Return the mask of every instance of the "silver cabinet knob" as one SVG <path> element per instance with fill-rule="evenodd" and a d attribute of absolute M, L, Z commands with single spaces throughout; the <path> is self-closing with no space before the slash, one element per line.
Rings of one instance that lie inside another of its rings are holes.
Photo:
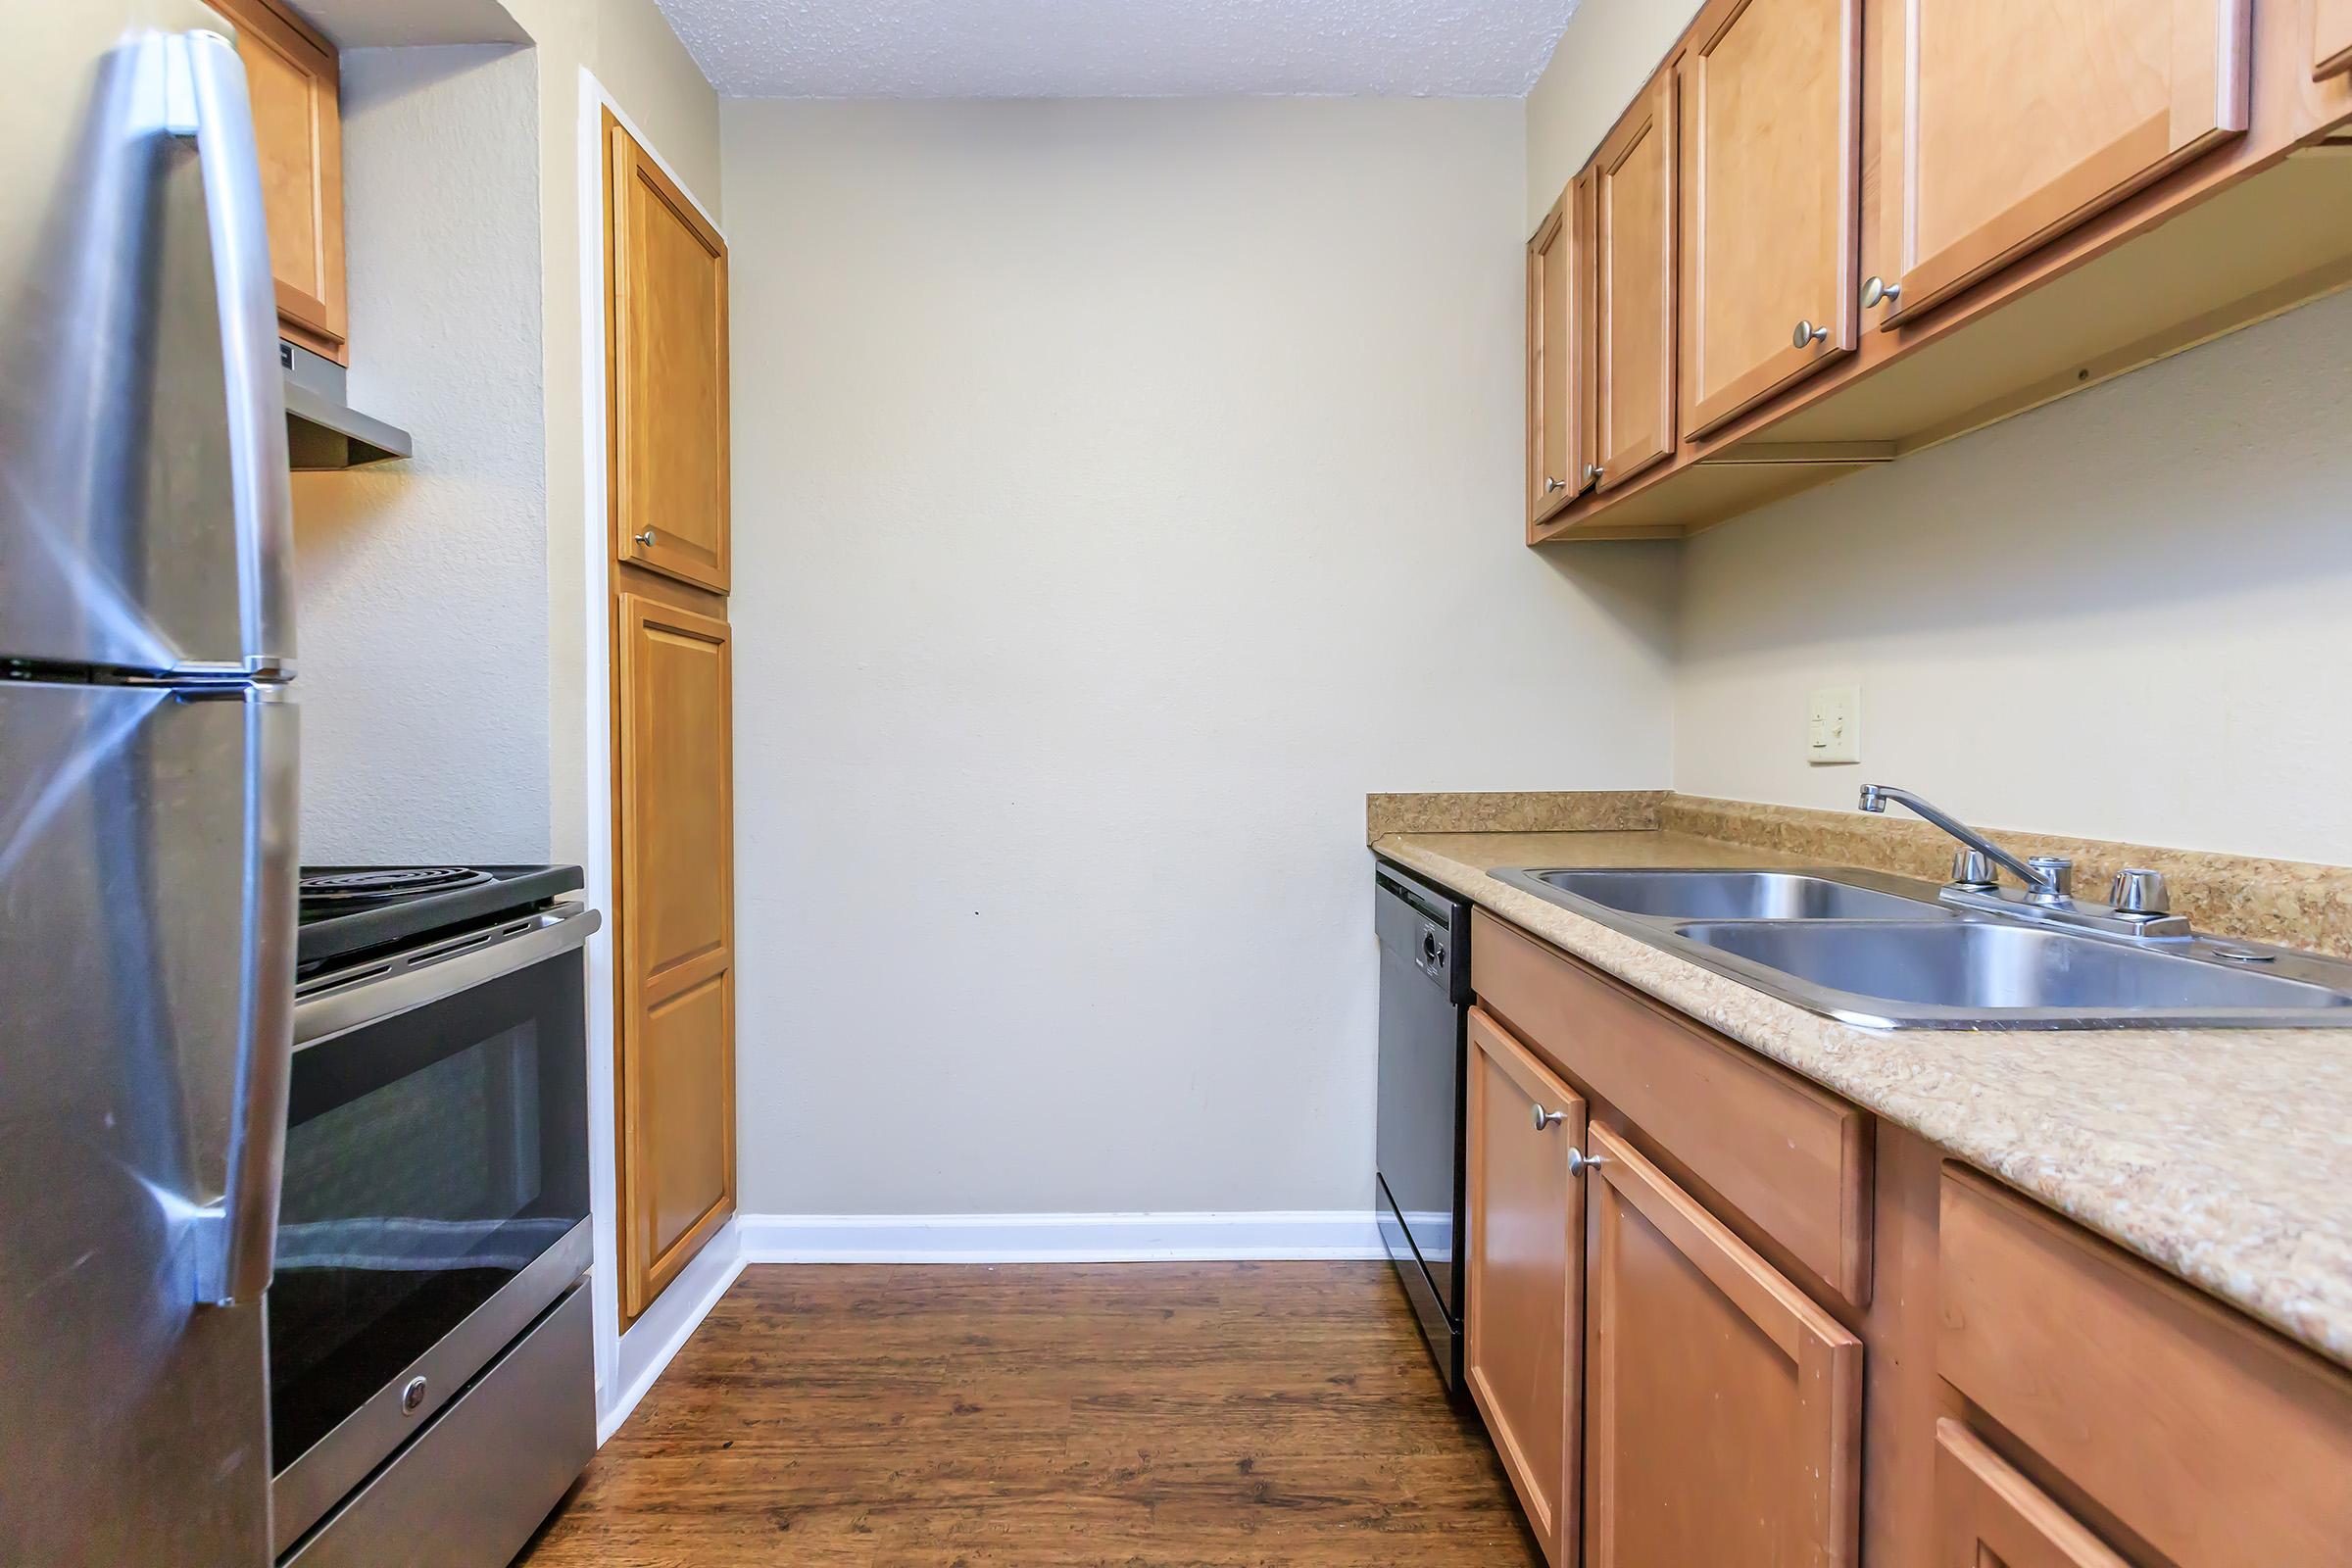
<path fill-rule="evenodd" d="M 1535 1130 L 1539 1132 L 1544 1131 L 1557 1124 L 1564 1118 L 1566 1113 L 1564 1109 L 1547 1111 L 1538 1102 L 1533 1108 L 1533 1122 Z"/>
<path fill-rule="evenodd" d="M 1591 488 L 1598 483 L 1604 472 L 1604 468 L 1598 464 L 1589 463 L 1584 466 L 1582 476 L 1582 483 L 1585 488 Z"/>
<path fill-rule="evenodd" d="M 2127 867 L 2117 873 L 2112 882 L 2109 902 L 2119 912 L 2131 914 L 2162 915 L 2172 912 L 2167 878 L 2160 872 L 2148 868 Z"/>
<path fill-rule="evenodd" d="M 1572 1176 L 1584 1174 L 1588 1170 L 1607 1163 L 1606 1157 L 1590 1155 L 1579 1150 L 1569 1151 L 1568 1163 L 1569 1172 Z"/>
<path fill-rule="evenodd" d="M 1566 488 L 1566 481 L 1555 476 L 1546 475 L 1544 483 L 1545 494 L 1553 494 Z"/>
<path fill-rule="evenodd" d="M 1995 885 L 1996 873 L 1988 858 L 1983 852 L 1971 849 L 1963 849 L 1955 853 L 1950 881 L 1955 886 L 1973 889 L 1985 889 Z"/>
<path fill-rule="evenodd" d="M 656 529 L 650 526 L 634 535 L 635 542 L 642 546 L 650 549 L 656 545 L 657 539 Z"/>
<path fill-rule="evenodd" d="M 412 1379 L 402 1390 L 401 1406 L 404 1414 L 415 1415 L 422 1405 L 428 1386 L 426 1378 L 420 1376 Z"/>
<path fill-rule="evenodd" d="M 1900 284 L 1888 284 L 1881 276 L 1873 275 L 1864 282 L 1861 295 L 1861 304 L 1864 309 L 1874 308 L 1883 303 L 1892 305 L 1898 303 L 1902 290 Z"/>
<path fill-rule="evenodd" d="M 1817 326 L 1809 320 L 1799 320 L 1792 334 L 1792 346 L 1800 349 L 1826 341 L 1829 335 L 1829 327 Z"/>

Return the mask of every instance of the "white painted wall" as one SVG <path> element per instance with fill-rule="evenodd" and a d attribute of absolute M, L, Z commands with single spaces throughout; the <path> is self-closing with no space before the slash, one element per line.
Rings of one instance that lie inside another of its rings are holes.
<path fill-rule="evenodd" d="M 1522 109 L 1511 101 L 1193 101 L 906 104 L 728 102 L 721 107 L 733 275 L 741 1201 L 752 1213 L 1347 1209 L 1371 1203 L 1374 993 L 1362 800 L 1367 789 L 1656 786 L 1666 775 L 1671 550 L 1637 545 L 1537 557 L 1520 545 Z"/>
<path fill-rule="evenodd" d="M 537 140 L 538 78 L 530 56 L 507 46 L 349 50 L 341 62 L 354 405 L 411 430 L 416 460 L 358 471 L 294 476 L 304 760 L 302 853 L 309 862 L 427 860 L 532 861 L 547 858 L 550 841 L 547 514 Z"/>
<path fill-rule="evenodd" d="M 582 71 L 587 72 L 659 149 L 686 188 L 711 212 L 718 211 L 717 98 L 651 0 L 503 0 L 504 8 L 529 32 L 540 73 L 539 155 L 545 336 L 548 603 L 552 858 L 587 862 L 594 840 L 610 830 L 609 805 L 592 791 L 590 696 L 603 676 L 589 645 L 591 575 L 588 477 L 603 458 L 586 441 L 582 390 L 589 376 L 601 377 L 602 342 L 585 332 L 579 298 L 584 277 L 602 267 L 583 237 L 599 231 L 593 205 L 585 213 L 579 168 L 584 134 L 579 112 Z"/>
<path fill-rule="evenodd" d="M 1687 793 L 1845 808 L 1862 778 L 1905 784 L 1980 822 L 2174 846 L 2352 863 L 2352 729 L 2345 724 L 2352 598 L 2352 296 L 2325 301 L 1973 436 L 1793 499 L 1695 538 L 1687 547 L 1674 784 Z M 1802 757 L 1804 703 L 1812 685 L 1861 682 L 1863 765 L 1809 768 Z"/>

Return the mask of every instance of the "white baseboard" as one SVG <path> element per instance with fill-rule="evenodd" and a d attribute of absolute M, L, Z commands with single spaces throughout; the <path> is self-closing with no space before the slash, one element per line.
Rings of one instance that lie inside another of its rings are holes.
<path fill-rule="evenodd" d="M 1285 1212 L 971 1214 L 965 1215 L 738 1215 L 743 1260 L 755 1263 L 902 1262 L 906 1263 L 1088 1262 L 1208 1260 L 1332 1260 L 1385 1258 L 1374 1215 L 1369 1211 L 1298 1211 Z"/>
<path fill-rule="evenodd" d="M 618 1340 L 616 1395 L 599 1416 L 598 1441 L 600 1446 L 618 1429 L 744 1268 L 739 1219 L 724 1226 Z"/>

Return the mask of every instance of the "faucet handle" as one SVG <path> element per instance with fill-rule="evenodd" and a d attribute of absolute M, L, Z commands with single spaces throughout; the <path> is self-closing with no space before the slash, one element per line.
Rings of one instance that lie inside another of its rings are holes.
<path fill-rule="evenodd" d="M 2044 873 L 2049 879 L 2046 886 L 2030 890 L 2032 897 L 2043 902 L 2063 902 L 2071 898 L 2073 890 L 2073 875 L 2075 863 L 2070 858 L 2051 856 L 2029 857 L 2028 864 L 2035 870 Z"/>
<path fill-rule="evenodd" d="M 2140 915 L 2163 915 L 2171 912 L 2169 886 L 2163 873 L 2147 868 L 2126 867 L 2117 873 L 2112 882 L 2109 902 L 2118 912 Z"/>
<path fill-rule="evenodd" d="M 1988 857 L 1980 851 L 1965 848 L 1955 852 L 1950 880 L 1953 886 L 1975 890 L 1990 889 L 1996 882 L 1996 872 Z"/>

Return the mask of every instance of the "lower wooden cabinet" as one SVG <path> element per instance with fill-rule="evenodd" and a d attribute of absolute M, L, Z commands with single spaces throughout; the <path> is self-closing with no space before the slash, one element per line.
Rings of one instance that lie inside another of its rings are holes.
<path fill-rule="evenodd" d="M 1860 1507 L 1862 1344 L 1621 1138 L 1596 1125 L 1589 1135 L 1596 1165 L 1589 1211 L 1585 1508 L 1588 1568 L 1644 1568 L 1664 1564 L 1774 1564 L 1793 1568 L 1834 1568 L 1856 1561 Z"/>
<path fill-rule="evenodd" d="M 1468 1204 L 1472 1215 L 1467 1250 L 1466 1381 L 1547 1558 L 1556 1568 L 1575 1561 L 1578 1372 L 1583 1294 L 1583 1202 L 1570 1163 L 1586 1135 L 1586 1103 L 1490 1017 L 1472 1011 L 1466 1115 Z"/>
<path fill-rule="evenodd" d="M 1468 1113 L 1466 1357 L 1471 1391 L 1552 1568 L 2345 1568 L 2352 1563 L 2352 1375 L 2004 1185 L 1772 1064 L 1482 911 L 1474 921 Z"/>
<path fill-rule="evenodd" d="M 2352 1378 L 1982 1175 L 1950 1166 L 1941 1180 L 1936 1367 L 1946 1382 L 2056 1479 L 2146 1544 L 2149 1557 L 2203 1568 L 2335 1568 L 2352 1560 Z"/>
<path fill-rule="evenodd" d="M 1931 1568 L 1984 1568 L 1987 1562 L 2009 1568 L 2131 1568 L 2130 1564 L 1960 1423 L 1947 1417 L 1938 1421 L 1936 1439 L 1936 1541 Z"/>
<path fill-rule="evenodd" d="M 732 781 L 731 774 L 731 642 L 727 622 L 625 592 L 617 612 L 617 868 L 619 1251 L 622 1312 L 632 1318 L 641 1312 L 734 1211 Z"/>

